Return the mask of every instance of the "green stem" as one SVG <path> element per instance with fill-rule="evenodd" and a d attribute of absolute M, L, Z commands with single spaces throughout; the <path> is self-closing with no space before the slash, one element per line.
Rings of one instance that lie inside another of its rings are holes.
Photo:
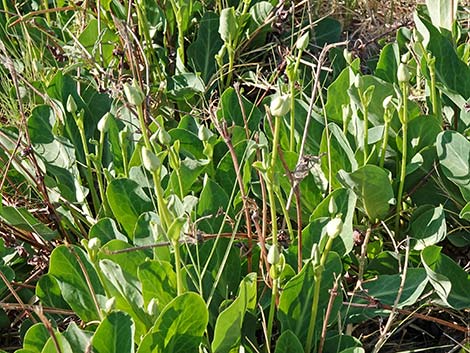
<path fill-rule="evenodd" d="M 184 293 L 183 283 L 182 276 L 181 266 L 180 262 L 181 258 L 180 251 L 180 245 L 178 240 L 172 242 L 173 244 L 174 249 L 175 253 L 175 263 L 177 286 L 177 294 L 178 296 Z"/>
<path fill-rule="evenodd" d="M 365 165 L 367 164 L 368 152 L 368 106 L 366 105 L 364 105 L 364 151 L 364 159 L 363 164 Z"/>
<path fill-rule="evenodd" d="M 143 104 L 139 104 L 138 106 L 137 104 L 137 110 L 139 122 L 140 123 L 141 131 L 144 141 L 145 147 L 146 147 L 151 150 L 152 150 L 152 148 L 148 135 L 147 127 L 145 123 L 144 112 L 142 105 Z"/>
<path fill-rule="evenodd" d="M 103 178 L 102 173 L 101 175 L 102 167 L 103 149 L 105 141 L 105 133 L 101 132 L 100 135 L 100 140 L 98 145 L 96 162 L 95 163 L 96 173 L 100 195 L 103 205 L 104 211 L 106 216 L 110 216 L 111 214 L 109 205 L 105 194 L 105 190 Z"/>
<path fill-rule="evenodd" d="M 408 112 L 408 99 L 407 101 L 408 93 L 408 83 L 401 83 L 402 94 L 403 98 L 403 103 L 401 111 L 402 133 L 402 158 L 401 165 L 399 186 L 398 190 L 395 223 L 395 234 L 398 235 L 399 233 L 400 220 L 400 216 L 402 208 L 402 201 L 405 179 L 406 174 L 407 156 L 407 134 Z"/>
<path fill-rule="evenodd" d="M 234 65 L 234 61 L 235 51 L 230 43 L 228 46 L 227 44 L 227 52 L 229 60 L 229 66 L 227 74 L 227 80 L 226 85 L 227 87 L 230 86 L 232 79 L 233 73 L 232 73 Z"/>
<path fill-rule="evenodd" d="M 178 184 L 180 192 L 180 197 L 181 201 L 183 201 L 184 195 L 182 180 L 180 171 L 178 170 L 180 169 L 175 169 L 175 170 L 177 176 Z"/>
<path fill-rule="evenodd" d="M 275 197 L 274 189 L 275 177 L 275 164 L 277 159 L 278 149 L 280 137 L 280 133 L 281 117 L 277 116 L 275 118 L 275 123 L 273 141 L 273 148 L 271 157 L 270 166 L 267 174 L 268 176 L 267 186 L 271 212 L 273 246 L 277 246 L 277 215 Z"/>
<path fill-rule="evenodd" d="M 439 101 L 439 97 L 436 86 L 435 69 L 435 65 L 434 60 L 430 60 L 429 66 L 430 74 L 430 95 L 432 107 L 432 111 L 435 116 L 440 117 L 441 117 L 441 106 Z"/>
<path fill-rule="evenodd" d="M 73 114 L 76 120 L 80 135 L 84 153 L 85 157 L 86 168 L 86 172 L 85 176 L 87 181 L 88 187 L 90 191 L 92 199 L 93 207 L 96 216 L 98 214 L 100 205 L 99 198 L 94 185 L 90 155 L 86 138 L 84 128 L 83 121 L 83 117 L 78 117 L 74 112 Z"/>
<path fill-rule="evenodd" d="M 283 198 L 282 197 L 281 193 L 276 190 L 275 193 L 280 204 L 282 213 L 283 213 L 284 219 L 285 219 L 288 230 L 290 240 L 293 241 L 294 239 L 294 233 L 288 211 L 287 210 L 286 205 Z"/>
<path fill-rule="evenodd" d="M 8 6 L 8 2 L 5 0 L 3 0 L 3 7 L 5 18 L 8 21 L 10 17 L 9 12 Z"/>
<path fill-rule="evenodd" d="M 274 135 L 273 140 L 273 147 L 270 164 L 267 174 L 266 186 L 270 205 L 272 234 L 272 246 L 278 246 L 278 242 L 277 235 L 278 231 L 277 224 L 277 216 L 275 195 L 274 188 L 274 182 L 275 184 L 274 175 L 275 165 L 280 136 L 280 129 L 281 117 L 276 116 L 275 119 Z M 270 345 L 275 308 L 276 310 L 276 299 L 278 294 L 277 287 L 277 279 L 273 278 L 273 282 L 270 312 L 268 319 L 267 337 L 268 339 L 267 345 Z"/>
<path fill-rule="evenodd" d="M 306 349 L 304 353 L 310 353 L 312 350 L 313 340 L 315 329 L 318 311 L 319 298 L 320 296 L 321 283 L 324 267 L 329 253 L 333 244 L 334 238 L 328 236 L 328 239 L 321 257 L 320 264 L 314 269 L 315 283 L 311 314 L 307 335 Z"/>
<path fill-rule="evenodd" d="M 160 169 L 152 173 L 153 180 L 155 193 L 157 197 L 157 205 L 163 229 L 167 231 L 171 224 L 171 216 L 164 198 L 164 193 L 160 183 Z"/>
<path fill-rule="evenodd" d="M 268 318 L 267 331 L 267 347 L 270 346 L 271 342 L 272 331 L 274 318 L 274 314 L 276 310 L 276 299 L 278 295 L 278 279 L 273 279 L 272 288 L 272 294 L 271 298 L 270 309 Z"/>
<path fill-rule="evenodd" d="M 379 164 L 382 169 L 384 165 L 384 163 L 385 157 L 387 145 L 388 145 L 388 138 L 389 122 L 387 117 L 386 117 L 384 127 L 383 139 L 381 151 L 381 155 Z M 388 113 L 390 112 L 386 111 L 385 114 L 387 116 Z"/>
<path fill-rule="evenodd" d="M 302 53 L 302 50 L 298 50 L 298 52 L 296 60 L 293 71 L 293 77 L 291 78 L 289 87 L 290 91 L 290 139 L 289 150 L 294 152 L 295 142 L 295 82 L 297 77 L 298 71 L 299 66 Z"/>

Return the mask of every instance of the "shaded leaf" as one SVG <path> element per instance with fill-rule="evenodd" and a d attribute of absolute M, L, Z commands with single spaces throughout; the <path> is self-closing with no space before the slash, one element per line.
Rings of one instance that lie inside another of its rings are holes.
<path fill-rule="evenodd" d="M 245 314 L 247 310 L 253 310 L 256 305 L 256 299 L 257 295 L 256 290 L 256 273 L 251 273 L 244 278 L 240 284 L 239 292 L 237 297 L 230 306 L 221 313 L 218 318 L 215 327 L 214 334 L 214 338 L 211 346 L 214 353 L 229 353 L 241 343 L 241 331 Z"/>

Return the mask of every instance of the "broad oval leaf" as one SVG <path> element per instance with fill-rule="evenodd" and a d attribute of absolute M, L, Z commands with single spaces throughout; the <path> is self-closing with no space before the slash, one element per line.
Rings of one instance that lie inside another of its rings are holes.
<path fill-rule="evenodd" d="M 363 283 L 363 288 L 367 291 L 368 295 L 377 300 L 383 304 L 394 305 L 402 278 L 402 274 L 395 274 L 393 275 L 380 275 L 373 280 L 369 281 Z M 403 288 L 398 308 L 413 305 L 418 300 L 425 288 L 428 282 L 426 271 L 422 268 L 409 268 L 406 274 L 405 284 Z"/>
<path fill-rule="evenodd" d="M 470 193 L 470 142 L 461 134 L 455 131 L 442 131 L 437 137 L 436 148 L 441 167 L 445 176 L 451 181 L 462 189 L 466 190 Z"/>
<path fill-rule="evenodd" d="M 337 173 L 341 170 L 345 170 L 347 172 L 354 172 L 358 167 L 353 151 L 346 137 L 338 125 L 330 122 L 328 129 L 324 129 L 320 147 L 320 153 L 324 153 L 328 155 L 322 159 L 321 166 L 323 171 L 327 177 L 331 174 L 331 182 L 333 187 L 336 188 L 340 186 L 340 184 L 336 177 Z"/>
<path fill-rule="evenodd" d="M 208 322 L 208 312 L 205 303 L 200 296 L 192 292 L 187 292 L 177 297 L 166 306 L 160 315 L 150 332 L 145 336 L 140 345 L 137 353 L 178 353 L 197 352 L 200 343 Z"/>
<path fill-rule="evenodd" d="M 60 287 L 63 298 L 83 321 L 87 322 L 99 319 L 98 309 L 94 304 L 93 295 L 96 295 L 99 307 L 103 309 L 105 300 L 104 295 L 104 291 L 95 269 L 82 249 L 76 246 L 71 246 L 61 245 L 52 251 L 50 262 L 49 273 L 56 278 Z M 89 287 L 81 266 L 82 264 L 92 288 Z"/>
<path fill-rule="evenodd" d="M 315 283 L 313 266 L 309 260 L 304 266 L 300 273 L 288 281 L 281 293 L 278 312 L 278 318 L 281 323 L 282 331 L 291 330 L 298 338 L 304 346 L 306 343 L 307 333 L 311 315 L 311 309 Z M 327 306 L 330 298 L 329 290 L 333 287 L 335 277 L 340 275 L 342 271 L 342 265 L 340 257 L 335 252 L 330 252 L 327 259 L 322 277 L 318 310 L 319 313 L 323 313 Z M 342 301 L 341 295 L 338 295 L 335 300 L 332 309 L 329 321 L 331 322 L 335 320 Z M 315 327 L 317 328 L 315 335 L 319 336 L 323 322 L 323 316 L 318 314 Z"/>
<path fill-rule="evenodd" d="M 304 351 L 303 347 L 296 335 L 290 330 L 286 330 L 280 336 L 276 343 L 275 353 L 289 353 L 294 352 L 299 353 L 303 353 Z"/>
<path fill-rule="evenodd" d="M 421 258 L 429 279 L 437 294 L 444 304 L 457 310 L 470 307 L 470 282 L 469 275 L 456 263 L 449 257 L 441 253 L 441 247 L 433 245 L 426 248 L 421 252 Z"/>
<path fill-rule="evenodd" d="M 154 206 L 139 184 L 132 180 L 124 178 L 113 180 L 109 185 L 106 191 L 109 204 L 115 217 L 129 236 L 133 234 L 133 231 L 138 218 L 144 212 L 153 210 Z"/>
<path fill-rule="evenodd" d="M 414 250 L 421 250 L 428 246 L 433 245 L 441 241 L 446 237 L 447 229 L 444 211 L 442 206 L 431 208 L 417 214 L 418 209 L 413 215 L 410 232 Z"/>
<path fill-rule="evenodd" d="M 371 220 L 380 219 L 386 216 L 390 208 L 390 204 L 394 202 L 394 195 L 387 171 L 375 165 L 366 165 L 349 174 L 343 170 L 339 171 L 338 176 L 341 183 L 346 187 L 350 189 L 357 195 L 360 206 Z"/>
<path fill-rule="evenodd" d="M 244 278 L 240 284 L 239 292 L 237 297 L 230 306 L 221 313 L 217 319 L 215 327 L 214 338 L 212 344 L 212 349 L 214 353 L 227 353 L 232 352 L 232 349 L 238 347 L 241 341 L 241 331 L 245 314 L 247 310 L 253 310 L 256 305 L 256 299 L 257 295 L 256 290 L 256 273 L 250 273 Z"/>
<path fill-rule="evenodd" d="M 134 330 L 135 332 L 134 324 L 131 317 L 125 313 L 120 311 L 114 311 L 107 316 L 99 325 L 92 339 L 93 352 L 98 353 L 134 353 Z"/>

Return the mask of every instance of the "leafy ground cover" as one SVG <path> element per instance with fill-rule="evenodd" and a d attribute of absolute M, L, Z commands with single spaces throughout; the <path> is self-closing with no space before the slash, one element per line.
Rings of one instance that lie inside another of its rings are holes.
<path fill-rule="evenodd" d="M 467 4 L 456 1 L 429 0 L 412 11 L 406 3 L 317 2 L 160 0 L 75 2 L 59 1 L 3 2 L 0 17 L 0 169 L 0 351 L 21 353 L 80 352 L 228 352 L 464 352 L 468 351 L 470 208 L 470 52 Z M 395 21 L 405 11 L 408 19 Z M 363 15 L 368 25 L 357 22 Z"/>

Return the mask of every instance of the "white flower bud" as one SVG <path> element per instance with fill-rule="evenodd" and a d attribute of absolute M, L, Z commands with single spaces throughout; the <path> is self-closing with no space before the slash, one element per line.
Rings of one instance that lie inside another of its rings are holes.
<path fill-rule="evenodd" d="M 309 33 L 308 31 L 305 33 L 299 38 L 298 39 L 296 43 L 296 48 L 299 50 L 303 51 L 307 48 L 309 41 Z"/>
<path fill-rule="evenodd" d="M 278 263 L 280 258 L 280 253 L 277 245 L 272 245 L 268 251 L 267 260 L 269 264 L 274 265 Z"/>
<path fill-rule="evenodd" d="M 343 227 L 343 222 L 341 218 L 340 217 L 336 217 L 336 218 L 331 219 L 326 226 L 326 231 L 328 236 L 332 238 L 336 238 L 341 232 Z"/>
<path fill-rule="evenodd" d="M 151 151 L 146 147 L 142 147 L 142 162 L 145 168 L 146 169 L 150 172 L 154 172 L 158 170 L 161 166 L 161 162 L 159 158 Z"/>
<path fill-rule="evenodd" d="M 75 113 L 76 112 L 78 108 L 76 103 L 72 95 L 69 95 L 67 99 L 66 106 L 66 108 L 67 112 L 71 113 Z"/>
<path fill-rule="evenodd" d="M 330 197 L 329 203 L 328 206 L 328 210 L 330 214 L 330 215 L 335 216 L 337 213 L 338 209 L 335 201 L 333 197 Z"/>
<path fill-rule="evenodd" d="M 114 310 L 116 302 L 116 298 L 114 297 L 112 297 L 106 301 L 105 305 L 105 309 L 106 313 L 110 313 L 113 309 Z"/>
<path fill-rule="evenodd" d="M 109 130 L 110 122 L 112 118 L 113 117 L 111 113 L 107 112 L 99 121 L 97 125 L 97 129 L 102 133 L 106 133 Z"/>
<path fill-rule="evenodd" d="M 274 98 L 271 102 L 270 107 L 271 114 L 274 116 L 281 117 L 288 113 L 290 109 L 289 95 L 281 95 L 283 96 L 278 96 Z"/>
<path fill-rule="evenodd" d="M 410 79 L 410 73 L 408 68 L 406 64 L 402 63 L 400 63 L 397 72 L 397 77 L 399 82 L 408 82 Z"/>
<path fill-rule="evenodd" d="M 95 238 L 91 238 L 88 242 L 88 248 L 92 251 L 98 251 L 101 247 L 101 242 L 99 238 L 93 237 Z"/>
<path fill-rule="evenodd" d="M 170 144 L 171 142 L 171 137 L 170 135 L 165 129 L 161 128 L 158 131 L 158 139 L 161 144 L 166 146 Z"/>
<path fill-rule="evenodd" d="M 152 298 L 148 304 L 147 307 L 147 311 L 149 315 L 154 316 L 158 314 L 158 300 L 157 300 L 154 298 Z"/>
<path fill-rule="evenodd" d="M 141 88 L 135 83 L 132 85 L 128 84 L 130 83 L 125 83 L 123 87 L 124 91 L 124 93 L 128 102 L 136 106 L 142 104 L 145 98 L 144 94 Z"/>
<path fill-rule="evenodd" d="M 200 125 L 198 129 L 198 136 L 199 140 L 203 141 L 207 141 L 210 137 L 211 134 L 209 129 L 203 125 Z"/>

